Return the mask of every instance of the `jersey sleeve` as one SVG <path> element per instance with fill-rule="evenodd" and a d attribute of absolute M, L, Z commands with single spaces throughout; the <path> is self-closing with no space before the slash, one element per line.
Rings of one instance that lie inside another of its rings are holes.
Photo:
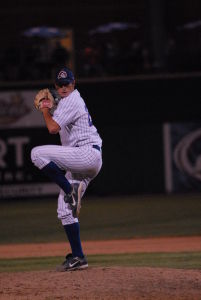
<path fill-rule="evenodd" d="M 59 104 L 56 110 L 55 110 L 53 115 L 53 119 L 61 128 L 64 127 L 73 122 L 76 117 L 77 111 L 76 107 L 76 103 L 74 103 L 71 101 L 69 101 L 64 99 L 59 102 Z"/>

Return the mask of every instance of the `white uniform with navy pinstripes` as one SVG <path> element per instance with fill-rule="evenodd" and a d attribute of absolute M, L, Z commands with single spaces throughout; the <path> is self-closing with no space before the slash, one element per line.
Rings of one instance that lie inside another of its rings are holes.
<path fill-rule="evenodd" d="M 99 151 L 91 146 L 94 145 L 102 146 L 102 141 L 98 133 L 96 128 L 93 124 L 85 103 L 76 89 L 69 96 L 60 100 L 56 109 L 53 114 L 53 118 L 59 125 L 61 129 L 59 132 L 62 146 L 50 145 L 35 147 L 32 151 L 32 161 L 40 170 L 51 161 L 57 164 L 57 166 L 66 171 L 66 176 L 70 182 L 78 182 L 82 180 L 85 188 L 83 194 L 89 183 L 100 171 L 102 164 L 102 156 L 100 151 Z M 58 199 L 58 218 L 61 219 L 63 225 L 74 223 L 77 219 L 72 217 L 72 213 L 67 204 L 63 201 L 64 197 L 64 193 L 61 189 Z"/>

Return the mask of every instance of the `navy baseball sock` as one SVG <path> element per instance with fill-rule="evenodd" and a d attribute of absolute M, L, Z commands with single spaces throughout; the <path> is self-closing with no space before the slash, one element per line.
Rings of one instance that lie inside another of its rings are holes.
<path fill-rule="evenodd" d="M 69 194 L 72 190 L 71 186 L 69 182 L 65 176 L 63 172 L 54 162 L 51 162 L 46 165 L 46 166 L 42 168 L 42 171 L 54 182 L 67 194 Z"/>
<path fill-rule="evenodd" d="M 78 257 L 83 258 L 84 256 L 81 244 L 80 235 L 80 227 L 78 222 L 73 224 L 65 225 L 63 226 L 65 230 L 67 236 L 72 250 L 72 253 L 73 257 Z"/>

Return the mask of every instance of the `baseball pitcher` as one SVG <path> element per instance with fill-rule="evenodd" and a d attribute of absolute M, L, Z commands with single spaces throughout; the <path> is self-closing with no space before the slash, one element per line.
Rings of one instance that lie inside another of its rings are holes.
<path fill-rule="evenodd" d="M 46 125 L 50 134 L 60 134 L 61 146 L 55 145 L 50 145 L 38 146 L 32 149 L 31 153 L 31 157 L 33 164 L 48 176 L 48 177 L 60 187 L 60 193 L 58 197 L 58 217 L 61 221 L 72 249 L 72 253 L 68 254 L 64 262 L 57 270 L 62 271 L 84 269 L 88 267 L 88 263 L 82 249 L 80 237 L 80 230 L 78 218 L 81 207 L 81 200 L 85 191 L 91 180 L 95 178 L 99 172 L 102 166 L 102 140 L 95 126 L 93 125 L 91 117 L 85 103 L 77 89 L 75 89 L 75 81 L 73 73 L 70 69 L 63 67 L 57 72 L 55 80 L 55 88 L 59 97 L 56 101 L 49 89 L 44 89 L 38 92 L 34 100 L 35 108 L 42 112 Z"/>

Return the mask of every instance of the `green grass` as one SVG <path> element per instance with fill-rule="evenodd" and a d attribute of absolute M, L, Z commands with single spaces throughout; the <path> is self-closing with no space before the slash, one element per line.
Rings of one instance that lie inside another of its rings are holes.
<path fill-rule="evenodd" d="M 180 253 L 143 253 L 129 254 L 107 255 L 89 255 L 88 260 L 90 267 L 112 267 L 116 266 L 127 267 L 153 267 L 185 269 L 197 269 L 201 270 L 201 252 L 182 252 Z M 0 272 L 12 272 L 40 270 L 55 270 L 56 266 L 62 263 L 64 258 L 62 257 L 44 257 L 40 258 L 32 258 L 4 259 L 0 259 Z"/>
<path fill-rule="evenodd" d="M 80 218 L 82 240 L 92 240 L 124 238 L 158 236 L 178 236 L 201 235 L 201 195 L 179 195 L 167 196 L 163 195 L 141 196 L 103 197 L 92 198 L 94 197 L 84 197 Z M 52 242 L 59 241 L 67 241 L 64 232 L 56 213 L 57 203 L 57 199 L 46 200 L 14 201 L 0 202 L 0 244 L 13 243 Z"/>

